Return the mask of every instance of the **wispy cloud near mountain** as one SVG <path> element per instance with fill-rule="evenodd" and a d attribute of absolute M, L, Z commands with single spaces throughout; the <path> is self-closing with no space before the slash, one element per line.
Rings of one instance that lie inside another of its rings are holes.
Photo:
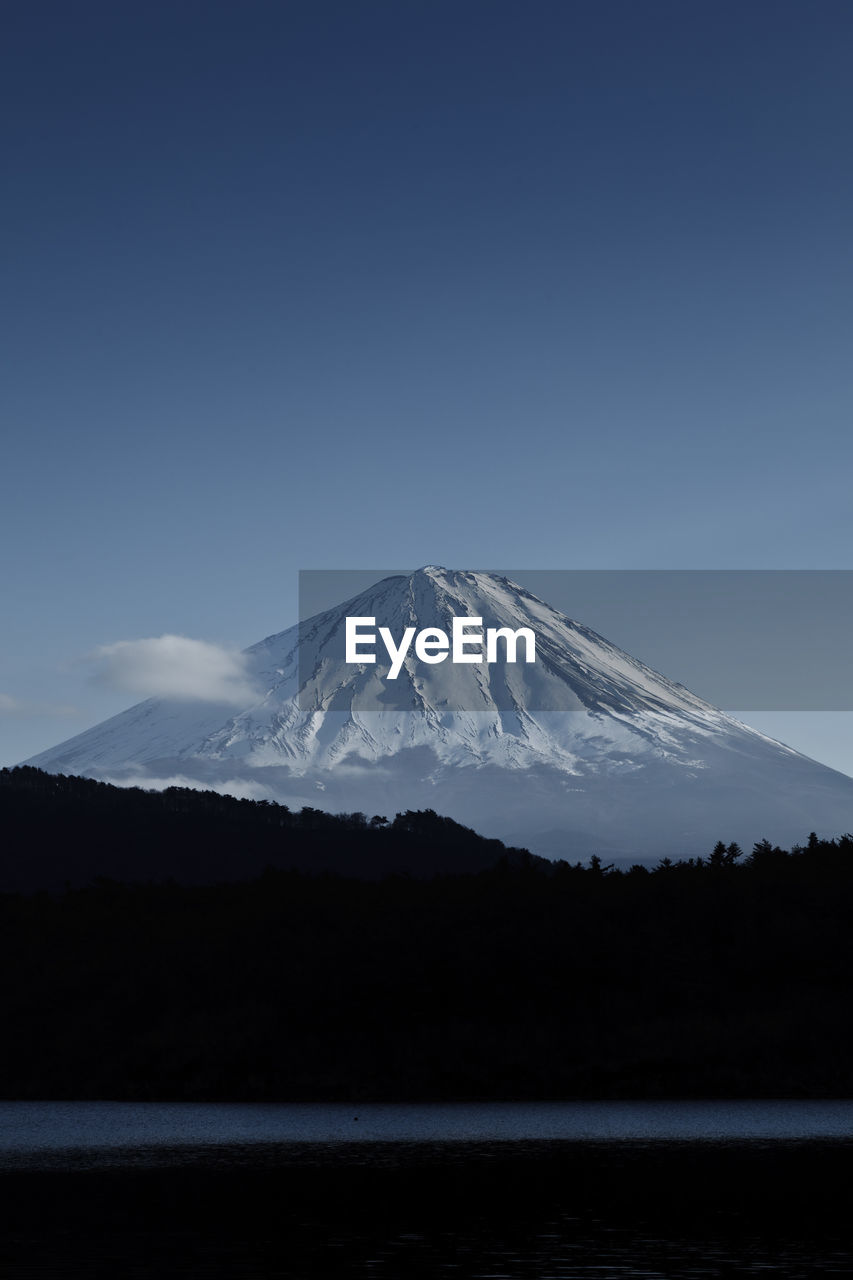
<path fill-rule="evenodd" d="M 100 647 L 89 657 L 98 664 L 96 680 L 107 687 L 139 696 L 230 704 L 243 707 L 257 695 L 247 674 L 247 661 L 244 654 L 204 641 L 182 636 L 168 634 L 158 637 L 121 641 Z"/>

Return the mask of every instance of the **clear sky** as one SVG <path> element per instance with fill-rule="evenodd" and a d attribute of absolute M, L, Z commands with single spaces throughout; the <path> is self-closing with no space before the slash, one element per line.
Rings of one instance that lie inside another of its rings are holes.
<path fill-rule="evenodd" d="M 169 633 L 243 647 L 296 621 L 297 569 L 387 564 L 564 568 L 851 568 L 853 228 L 853 6 L 845 0 L 236 0 L 32 0 L 4 5 L 0 60 L 2 138 L 2 629 L 0 633 L 0 763 L 14 763 L 135 700 L 93 681 L 95 648 Z M 779 736 L 853 772 L 848 720 L 839 713 L 798 742 L 793 718 Z"/>

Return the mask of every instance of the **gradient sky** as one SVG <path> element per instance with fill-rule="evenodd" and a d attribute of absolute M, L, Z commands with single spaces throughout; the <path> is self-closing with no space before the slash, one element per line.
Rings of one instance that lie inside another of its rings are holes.
<path fill-rule="evenodd" d="M 0 62 L 3 131 L 2 626 L 0 633 L 0 763 L 15 763 L 134 701 L 93 682 L 93 649 L 168 632 L 242 647 L 297 620 L 297 569 L 385 564 L 567 568 L 851 568 L 853 228 L 853 8 L 847 0 L 513 0 L 304 0 L 43 2 L 4 4 Z M 805 744 L 790 723 L 785 739 L 853 772 L 848 719 L 838 713 Z"/>

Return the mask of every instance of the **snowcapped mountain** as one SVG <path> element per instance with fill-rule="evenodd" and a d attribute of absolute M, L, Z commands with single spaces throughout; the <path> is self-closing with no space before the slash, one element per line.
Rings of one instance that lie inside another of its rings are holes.
<path fill-rule="evenodd" d="M 388 578 L 340 605 L 247 649 L 247 674 L 258 695 L 243 709 L 152 698 L 26 762 L 45 769 L 153 786 L 179 782 L 331 809 L 391 813 L 403 808 L 434 808 L 485 832 L 542 852 L 574 858 L 594 853 L 633 858 L 704 852 L 718 837 L 747 844 L 763 836 L 790 844 L 815 828 L 831 836 L 853 827 L 853 781 L 750 729 L 644 665 L 506 578 L 487 573 L 456 572 L 430 566 L 410 575 Z M 387 680 L 388 658 L 379 644 L 376 664 L 345 662 L 345 618 L 372 617 L 399 641 L 407 627 L 437 627 L 450 634 L 454 617 L 482 617 L 484 627 L 530 628 L 536 636 L 536 661 L 425 665 L 410 651 L 396 680 Z"/>

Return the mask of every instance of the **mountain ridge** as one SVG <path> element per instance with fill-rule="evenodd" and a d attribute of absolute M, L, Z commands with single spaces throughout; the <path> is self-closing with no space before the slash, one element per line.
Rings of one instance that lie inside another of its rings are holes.
<path fill-rule="evenodd" d="M 245 651 L 248 674 L 259 695 L 245 710 L 150 699 L 26 762 L 41 768 L 151 785 L 176 780 L 299 803 L 362 809 L 431 807 L 494 835 L 549 853 L 577 853 L 602 852 L 628 856 L 659 844 L 668 821 L 676 827 L 665 845 L 699 852 L 721 834 L 720 817 L 735 826 L 731 838 L 795 841 L 823 814 L 830 835 L 853 826 L 853 782 L 737 721 L 511 581 L 496 574 L 427 567 L 409 575 L 389 577 L 283 632 L 272 634 Z M 537 662 L 424 666 L 408 653 L 397 681 L 384 680 L 379 650 L 376 664 L 344 662 L 344 618 L 369 615 L 398 635 L 407 625 L 445 627 L 454 615 L 482 617 L 484 626 L 531 626 L 536 632 Z"/>

